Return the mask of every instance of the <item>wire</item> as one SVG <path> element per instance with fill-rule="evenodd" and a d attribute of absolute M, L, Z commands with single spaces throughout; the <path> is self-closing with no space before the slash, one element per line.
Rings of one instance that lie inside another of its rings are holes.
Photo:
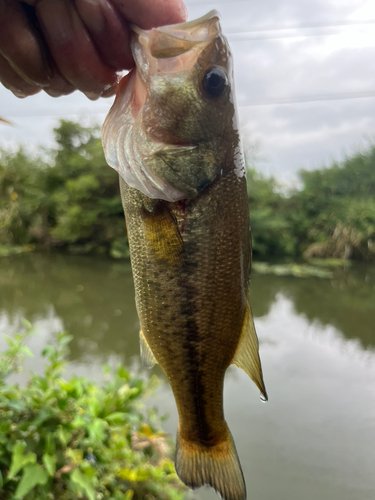
<path fill-rule="evenodd" d="M 239 108 L 243 108 L 259 106 L 276 106 L 283 105 L 304 103 L 324 101 L 349 100 L 362 98 L 375 98 L 375 91 L 364 91 L 360 92 L 315 95 L 305 96 L 297 96 L 293 97 L 269 99 L 252 101 L 245 104 L 239 104 Z M 101 111 L 87 111 L 83 110 L 79 112 L 52 113 L 46 112 L 36 112 L 32 114 L 7 114 L 8 118 L 16 119 L 17 118 L 48 117 L 59 118 L 65 116 L 86 116 L 105 115 L 108 111 L 108 109 Z"/>
<path fill-rule="evenodd" d="M 110 105 L 109 107 L 102 111 L 88 111 L 83 109 L 82 111 L 74 111 L 70 112 L 70 111 L 58 113 L 52 113 L 45 111 L 36 111 L 32 113 L 28 114 L 21 113 L 9 114 L 6 115 L 7 117 L 15 119 L 18 118 L 22 118 L 45 117 L 53 117 L 76 116 L 85 117 L 89 115 L 91 116 L 100 115 L 106 115 L 110 109 Z"/>
<path fill-rule="evenodd" d="M 293 38 L 312 37 L 320 37 L 338 35 L 346 35 L 354 32 L 351 30 L 340 30 L 340 26 L 328 27 L 329 26 L 320 28 L 321 32 L 300 32 L 303 30 L 317 29 L 315 27 L 307 28 L 285 28 L 278 30 L 275 29 L 262 31 L 258 30 L 242 32 L 237 32 L 227 33 L 226 36 L 231 43 L 236 42 L 262 40 L 269 40 Z M 371 24 L 375 24 L 374 20 Z M 285 32 L 289 31 L 289 33 Z"/>
<path fill-rule="evenodd" d="M 247 104 L 239 105 L 240 108 L 243 108 L 257 106 L 263 106 L 282 105 L 303 103 L 336 100 L 348 100 L 362 98 L 375 98 L 375 91 L 364 91 L 362 92 L 342 93 L 334 94 L 316 95 L 293 97 L 271 99 L 259 100 L 250 102 Z"/>
<path fill-rule="evenodd" d="M 353 21 L 339 21 L 333 24 L 322 23 L 306 24 L 294 25 L 294 26 L 270 27 L 263 29 L 259 29 L 259 28 L 247 30 L 246 33 L 275 31 L 290 30 L 308 29 L 317 28 L 340 27 L 370 25 L 375 23 L 375 19 L 369 19 L 371 20 Z M 242 32 L 232 32 L 229 34 L 236 34 Z"/>

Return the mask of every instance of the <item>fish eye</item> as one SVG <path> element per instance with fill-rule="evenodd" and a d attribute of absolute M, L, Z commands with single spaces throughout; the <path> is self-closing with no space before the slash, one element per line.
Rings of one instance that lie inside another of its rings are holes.
<path fill-rule="evenodd" d="M 202 81 L 202 86 L 205 92 L 208 96 L 215 97 L 220 97 L 225 91 L 228 85 L 228 78 L 226 73 L 224 69 L 220 67 L 211 67 L 203 74 Z"/>

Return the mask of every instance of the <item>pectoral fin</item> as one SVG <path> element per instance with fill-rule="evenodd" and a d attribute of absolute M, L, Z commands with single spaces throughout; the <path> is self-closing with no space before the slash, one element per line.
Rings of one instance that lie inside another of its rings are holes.
<path fill-rule="evenodd" d="M 268 399 L 267 392 L 264 384 L 261 363 L 259 355 L 259 344 L 253 320 L 251 309 L 249 304 L 247 304 L 241 337 L 241 338 L 232 362 L 234 364 L 247 373 L 259 389 L 261 393 L 261 399 L 267 401 Z"/>
<path fill-rule="evenodd" d="M 155 259 L 162 260 L 171 265 L 179 264 L 183 243 L 181 235 L 178 228 L 177 221 L 170 211 L 167 203 L 163 201 L 159 201 L 155 206 L 153 212 L 149 212 L 144 209 L 143 216 L 144 228 L 147 246 Z"/>
<path fill-rule="evenodd" d="M 148 344 L 142 331 L 141 329 L 140 332 L 140 351 L 141 357 L 143 364 L 146 368 L 150 368 L 155 365 L 157 361 L 151 350 L 151 349 Z"/>

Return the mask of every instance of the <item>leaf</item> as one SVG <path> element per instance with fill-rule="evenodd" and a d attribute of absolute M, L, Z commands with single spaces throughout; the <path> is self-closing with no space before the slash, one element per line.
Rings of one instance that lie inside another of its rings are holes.
<path fill-rule="evenodd" d="M 35 486 L 40 485 L 45 485 L 48 480 L 48 475 L 46 471 L 38 464 L 32 464 L 34 465 L 29 465 L 24 468 L 24 472 L 16 490 L 14 498 L 17 499 L 23 499 Z"/>
<path fill-rule="evenodd" d="M 83 458 L 83 452 L 81 449 L 77 449 L 67 448 L 66 452 L 65 453 L 66 457 L 68 457 L 73 464 L 79 464 L 82 462 Z"/>
<path fill-rule="evenodd" d="M 23 318 L 22 317 L 21 321 L 25 327 L 25 328 L 29 330 L 30 329 L 32 328 L 32 325 L 27 319 Z"/>
<path fill-rule="evenodd" d="M 125 468 L 121 470 L 118 472 L 118 476 L 122 479 L 126 481 L 133 482 L 140 482 L 145 481 L 150 478 L 151 474 L 150 470 L 139 468 L 140 467 L 136 467 L 131 469 L 129 468 Z"/>
<path fill-rule="evenodd" d="M 117 374 L 119 377 L 128 381 L 129 379 L 129 373 L 123 366 L 119 366 L 117 372 Z"/>
<path fill-rule="evenodd" d="M 59 344 L 60 346 L 64 346 L 68 344 L 72 341 L 74 337 L 71 335 L 64 334 L 59 340 Z"/>
<path fill-rule="evenodd" d="M 11 409 L 15 410 L 16 411 L 22 412 L 26 410 L 26 406 L 23 400 L 14 399 L 8 401 L 7 406 Z"/>
<path fill-rule="evenodd" d="M 95 417 L 98 415 L 100 409 L 99 405 L 99 401 L 95 398 L 93 398 L 88 401 L 88 407 L 91 415 Z"/>
<path fill-rule="evenodd" d="M 61 426 L 60 425 L 56 432 L 56 434 L 60 442 L 65 446 L 68 444 L 71 438 L 71 433 L 65 429 Z"/>
<path fill-rule="evenodd" d="M 49 432 L 45 434 L 45 454 L 52 455 L 54 455 L 56 446 L 55 448 L 54 434 L 51 432 Z"/>
<path fill-rule="evenodd" d="M 43 462 L 48 473 L 51 477 L 53 476 L 56 470 L 56 458 L 52 456 L 45 453 L 42 458 Z"/>
<path fill-rule="evenodd" d="M 51 356 L 56 354 L 56 349 L 55 347 L 51 345 L 47 345 L 42 351 L 42 353 L 41 353 L 43 357 L 51 357 Z"/>
<path fill-rule="evenodd" d="M 26 443 L 22 442 L 18 442 L 13 446 L 12 460 L 11 465 L 7 479 L 9 480 L 14 478 L 20 470 L 24 467 L 29 464 L 36 464 L 36 453 L 30 452 L 24 455 L 24 451 L 26 447 Z"/>
<path fill-rule="evenodd" d="M 95 493 L 94 482 L 95 484 L 94 478 L 90 478 L 84 474 L 78 469 L 75 469 L 70 476 L 71 481 L 77 486 L 78 486 L 79 490 L 87 496 L 89 500 L 95 500 Z"/>
<path fill-rule="evenodd" d="M 80 468 L 85 475 L 90 478 L 96 475 L 97 474 L 97 470 L 94 469 L 87 460 L 88 459 L 86 459 L 82 461 L 80 465 Z"/>
<path fill-rule="evenodd" d="M 83 428 L 85 427 L 87 423 L 84 418 L 79 415 L 78 415 L 76 416 L 75 416 L 73 421 L 71 422 L 71 426 L 74 428 Z"/>
<path fill-rule="evenodd" d="M 34 357 L 34 354 L 32 352 L 29 347 L 22 345 L 19 350 L 22 353 L 26 356 L 29 357 Z"/>
<path fill-rule="evenodd" d="M 124 423 L 126 420 L 126 414 L 123 412 L 113 412 L 105 417 L 106 421 L 107 421 L 111 424 L 117 425 L 120 424 Z"/>
<path fill-rule="evenodd" d="M 92 423 L 92 424 L 88 426 L 90 437 L 92 439 L 100 441 L 104 441 L 103 440 L 105 436 L 105 431 L 108 426 L 108 423 L 104 420 L 99 418 L 95 418 Z"/>

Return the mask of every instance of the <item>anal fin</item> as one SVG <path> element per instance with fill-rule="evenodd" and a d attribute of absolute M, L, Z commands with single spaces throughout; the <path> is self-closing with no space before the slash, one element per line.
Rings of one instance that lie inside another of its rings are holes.
<path fill-rule="evenodd" d="M 268 397 L 263 378 L 262 368 L 259 353 L 259 344 L 255 328 L 251 309 L 249 304 L 247 303 L 240 341 L 233 359 L 232 363 L 240 368 L 249 375 L 249 376 L 260 390 L 262 400 L 267 401 Z"/>
<path fill-rule="evenodd" d="M 149 346 L 145 337 L 141 329 L 139 334 L 140 340 L 140 353 L 143 365 L 147 368 L 150 368 L 157 364 L 157 361 Z"/>

